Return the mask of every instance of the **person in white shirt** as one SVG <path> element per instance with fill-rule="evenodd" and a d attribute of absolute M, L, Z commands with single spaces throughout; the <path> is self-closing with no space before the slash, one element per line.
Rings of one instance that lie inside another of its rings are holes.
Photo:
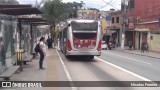
<path fill-rule="evenodd" d="M 40 40 L 39 44 L 40 50 L 39 54 L 40 54 L 39 67 L 39 69 L 45 69 L 43 66 L 43 61 L 46 54 L 46 46 L 44 42 L 45 42 L 45 37 L 41 37 Z"/>

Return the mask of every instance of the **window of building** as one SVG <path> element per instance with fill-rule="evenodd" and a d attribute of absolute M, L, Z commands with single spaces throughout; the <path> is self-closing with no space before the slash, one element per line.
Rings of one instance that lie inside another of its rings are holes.
<path fill-rule="evenodd" d="M 119 23 L 119 17 L 116 17 L 116 23 Z"/>
<path fill-rule="evenodd" d="M 136 0 L 130 0 L 130 4 L 129 2 L 130 6 L 130 9 L 133 9 L 134 7 L 134 1 Z"/>
<path fill-rule="evenodd" d="M 115 19 L 114 21 L 114 17 L 112 17 L 112 23 L 114 23 Z"/>

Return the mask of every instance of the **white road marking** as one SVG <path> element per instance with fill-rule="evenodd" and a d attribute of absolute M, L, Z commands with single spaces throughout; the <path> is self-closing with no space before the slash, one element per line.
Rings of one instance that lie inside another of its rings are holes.
<path fill-rule="evenodd" d="M 70 74 L 65 65 L 60 55 L 56 49 L 56 51 L 59 57 L 61 63 L 64 69 L 66 75 L 68 79 L 68 80 L 72 82 L 73 81 Z M 74 84 L 75 83 L 70 83 L 72 87 L 71 86 L 72 90 L 77 90 L 77 89 Z"/>
<path fill-rule="evenodd" d="M 116 65 L 106 61 L 100 58 L 96 57 L 95 58 L 95 59 L 99 59 L 98 60 L 110 65 L 123 71 L 128 73 L 132 75 L 145 81 L 152 81 L 144 77 L 132 72 L 125 69 Z"/>
<path fill-rule="evenodd" d="M 146 62 L 139 60 L 138 60 L 124 56 L 122 56 L 120 55 L 107 52 L 105 52 L 105 53 L 114 55 L 120 57 L 128 59 L 139 62 L 151 65 L 153 64 Z"/>

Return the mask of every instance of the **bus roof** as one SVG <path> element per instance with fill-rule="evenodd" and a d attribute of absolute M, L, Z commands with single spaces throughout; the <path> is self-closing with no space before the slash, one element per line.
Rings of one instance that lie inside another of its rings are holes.
<path fill-rule="evenodd" d="M 71 21 L 80 22 L 87 22 L 85 23 L 89 22 L 87 23 L 91 22 L 94 22 L 98 20 L 85 19 L 71 19 L 66 21 L 69 23 L 73 22 Z"/>

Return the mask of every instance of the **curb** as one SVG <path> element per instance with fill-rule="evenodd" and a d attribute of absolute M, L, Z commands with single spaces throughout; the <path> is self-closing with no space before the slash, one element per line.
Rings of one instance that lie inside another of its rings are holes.
<path fill-rule="evenodd" d="M 125 51 L 127 50 L 115 50 L 118 51 L 122 51 L 126 53 L 129 53 L 137 55 L 150 57 L 153 58 L 160 59 L 160 57 L 157 57 L 146 55 L 136 53 Z"/>

